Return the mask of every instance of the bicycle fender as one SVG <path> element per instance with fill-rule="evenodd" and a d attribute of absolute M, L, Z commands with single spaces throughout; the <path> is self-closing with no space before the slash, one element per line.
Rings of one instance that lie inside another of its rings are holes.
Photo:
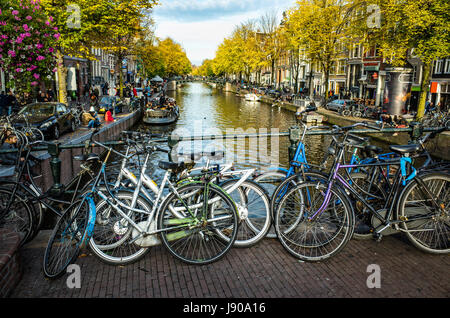
<path fill-rule="evenodd" d="M 87 200 L 89 207 L 89 211 L 88 224 L 85 232 L 82 239 L 81 244 L 82 247 L 86 246 L 93 234 L 96 220 L 96 206 L 91 194 L 90 194 L 85 197 L 86 201 Z"/>
<path fill-rule="evenodd" d="M 407 181 L 409 181 L 413 179 L 417 174 L 417 173 L 416 169 L 412 166 L 411 165 L 412 172 L 409 176 L 406 176 L 406 163 L 410 163 L 411 164 L 412 162 L 411 158 L 407 157 L 403 157 L 400 159 L 400 163 L 401 173 L 403 177 L 404 178 L 402 182 L 403 186 L 405 186 Z"/>

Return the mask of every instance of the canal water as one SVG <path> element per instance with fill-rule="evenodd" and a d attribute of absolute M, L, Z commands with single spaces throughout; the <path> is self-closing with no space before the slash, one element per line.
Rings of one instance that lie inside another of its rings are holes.
<path fill-rule="evenodd" d="M 175 157 L 179 153 L 188 153 L 204 151 L 224 150 L 225 158 L 214 161 L 218 163 L 232 162 L 238 168 L 256 168 L 262 171 L 276 166 L 287 167 L 289 162 L 288 157 L 289 137 L 276 135 L 280 132 L 287 132 L 291 126 L 296 125 L 295 113 L 266 103 L 246 101 L 234 93 L 217 90 L 204 83 L 193 82 L 187 84 L 173 92 L 168 92 L 168 96 L 175 99 L 180 109 L 180 116 L 178 121 L 172 125 L 156 126 L 141 123 L 132 129 L 145 132 L 170 134 L 180 136 L 199 136 L 210 135 L 219 136 L 238 134 L 262 134 L 273 133 L 275 137 L 229 139 L 204 140 L 199 140 L 192 142 L 183 141 L 179 143 L 177 150 L 172 152 L 174 161 L 185 161 L 185 159 Z M 326 136 L 306 136 L 305 142 L 307 159 L 312 163 L 320 163 L 324 155 L 324 151 L 329 143 Z M 155 170 L 158 160 L 168 160 L 167 154 L 154 154 L 151 161 L 155 164 L 150 169 Z M 154 171 L 157 175 L 161 175 L 161 171 Z"/>

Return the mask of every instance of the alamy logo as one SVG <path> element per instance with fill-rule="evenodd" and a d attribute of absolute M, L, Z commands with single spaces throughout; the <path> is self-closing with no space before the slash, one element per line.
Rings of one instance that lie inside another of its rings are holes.
<path fill-rule="evenodd" d="M 67 7 L 67 13 L 71 13 L 67 19 L 67 27 L 70 29 L 80 29 L 81 27 L 81 10 L 78 4 L 69 4 Z"/>
<path fill-rule="evenodd" d="M 77 289 L 81 288 L 81 273 L 80 266 L 75 264 L 72 264 L 67 267 L 67 273 L 70 273 L 66 281 L 66 284 L 69 289 L 72 289 L 77 288 Z"/>
<path fill-rule="evenodd" d="M 369 28 L 380 28 L 381 26 L 381 15 L 380 11 L 381 11 L 379 6 L 375 4 L 370 4 L 367 8 L 367 13 L 369 13 L 369 15 L 366 20 L 368 29 Z"/>
<path fill-rule="evenodd" d="M 370 274 L 367 279 L 366 283 L 367 287 L 372 289 L 375 288 L 381 288 L 381 270 L 379 265 L 375 264 L 369 264 L 367 268 L 366 272 Z"/>

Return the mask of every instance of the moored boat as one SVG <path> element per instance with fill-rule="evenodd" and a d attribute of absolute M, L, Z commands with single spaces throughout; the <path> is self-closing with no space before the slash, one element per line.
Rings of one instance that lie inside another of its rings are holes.
<path fill-rule="evenodd" d="M 143 122 L 148 124 L 161 125 L 170 124 L 176 122 L 179 116 L 179 109 L 176 105 L 174 106 L 165 108 L 165 107 L 153 109 L 154 108 L 148 108 L 144 111 Z"/>
<path fill-rule="evenodd" d="M 260 101 L 261 97 L 253 93 L 250 93 L 245 95 L 245 100 L 250 101 Z"/>

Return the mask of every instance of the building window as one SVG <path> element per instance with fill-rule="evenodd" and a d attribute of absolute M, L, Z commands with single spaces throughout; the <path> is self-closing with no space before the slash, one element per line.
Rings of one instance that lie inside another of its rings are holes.
<path fill-rule="evenodd" d="M 435 72 L 433 73 L 437 74 L 441 74 L 443 69 L 443 60 L 437 60 L 435 66 Z"/>
<path fill-rule="evenodd" d="M 444 72 L 446 74 L 450 74 L 450 59 L 446 59 L 445 61 Z"/>

